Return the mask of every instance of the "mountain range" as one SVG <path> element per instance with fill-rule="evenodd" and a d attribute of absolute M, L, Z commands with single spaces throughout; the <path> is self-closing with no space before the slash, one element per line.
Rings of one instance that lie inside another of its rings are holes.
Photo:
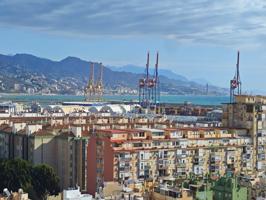
<path fill-rule="evenodd" d="M 114 71 L 124 72 L 128 72 L 140 74 L 143 74 L 145 69 L 144 67 L 141 67 L 133 65 L 126 65 L 121 67 L 110 66 L 106 66 L 109 68 L 113 70 Z M 181 75 L 175 73 L 170 70 L 164 69 L 159 69 L 159 74 L 162 76 L 169 77 L 167 78 L 177 80 L 183 81 L 187 81 L 189 80 L 185 77 Z M 151 70 L 151 74 L 154 74 L 154 70 L 152 68 Z"/>
<path fill-rule="evenodd" d="M 89 74 L 89 67 L 92 62 L 90 61 L 85 61 L 76 57 L 66 57 L 65 59 L 58 61 L 54 61 L 49 59 L 37 57 L 33 55 L 27 54 L 3 55 L 0 54 L 0 92 L 29 91 L 33 92 L 69 94 L 75 94 L 82 93 L 85 86 L 88 80 Z M 138 80 L 143 76 L 144 68 L 131 65 L 129 65 L 122 67 L 118 67 L 114 66 L 110 67 L 104 67 L 103 79 L 105 88 L 112 90 L 119 88 L 137 89 Z M 185 77 L 174 73 L 169 70 L 159 70 L 160 85 L 161 91 L 171 94 L 195 94 L 197 95 L 206 94 L 206 84 L 201 84 L 196 81 L 192 81 Z M 227 89 L 209 85 L 209 94 L 214 95 L 223 95 L 228 92 Z M 99 72 L 99 63 L 95 63 L 95 80 Z"/>

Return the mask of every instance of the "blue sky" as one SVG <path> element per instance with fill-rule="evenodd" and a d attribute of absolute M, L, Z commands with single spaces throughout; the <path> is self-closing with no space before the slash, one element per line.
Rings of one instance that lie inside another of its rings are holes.
<path fill-rule="evenodd" d="M 60 60 L 67 56 L 76 56 L 87 60 L 100 61 L 107 65 L 121 66 L 126 64 L 145 65 L 147 50 L 150 50 L 152 58 L 151 63 L 154 64 L 156 51 L 160 51 L 160 66 L 192 79 L 203 78 L 216 85 L 226 87 L 233 76 L 235 69 L 237 49 L 241 52 L 240 58 L 241 76 L 244 91 L 256 93 L 266 93 L 266 1 L 258 0 L 186 0 L 182 1 L 166 0 L 131 0 L 127 1 L 121 0 L 99 0 L 95 1 L 87 0 L 44 0 L 40 1 L 32 0 L 0 0 L 0 53 L 4 54 L 27 53 L 56 60 Z"/>

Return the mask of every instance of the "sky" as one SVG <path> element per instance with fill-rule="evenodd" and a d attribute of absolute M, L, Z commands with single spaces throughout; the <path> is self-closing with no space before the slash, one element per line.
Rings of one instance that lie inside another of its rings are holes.
<path fill-rule="evenodd" d="M 266 93 L 266 1 L 262 0 L 163 0 L 107 0 L 26 0 L 0 0 L 0 54 L 28 53 L 54 60 L 60 60 L 68 56 L 75 56 L 86 60 L 102 62 L 107 66 L 121 66 L 129 64 L 144 66 L 146 62 L 146 52 L 150 51 L 151 65 L 154 65 L 156 52 L 159 51 L 160 56 L 159 67 L 169 69 L 190 79 L 204 79 L 217 86 L 228 87 L 230 79 L 234 77 L 237 51 L 240 50 L 240 65 L 243 90 L 249 93 Z"/>

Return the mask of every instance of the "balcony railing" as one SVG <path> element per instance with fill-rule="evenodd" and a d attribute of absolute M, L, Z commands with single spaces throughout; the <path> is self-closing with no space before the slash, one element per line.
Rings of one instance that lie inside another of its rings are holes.
<path fill-rule="evenodd" d="M 122 162 L 130 162 L 131 160 L 130 156 L 129 158 L 121 158 L 120 156 L 119 161 Z"/>

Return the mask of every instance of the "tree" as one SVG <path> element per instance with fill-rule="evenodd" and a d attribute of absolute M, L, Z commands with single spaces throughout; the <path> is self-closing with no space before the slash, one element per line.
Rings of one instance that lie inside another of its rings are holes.
<path fill-rule="evenodd" d="M 16 159 L 12 160 L 0 160 L 0 191 L 3 191 L 4 188 L 8 188 L 9 190 L 16 191 L 21 188 L 25 191 L 29 193 L 30 197 L 33 199 L 46 199 L 47 195 L 56 195 L 60 192 L 59 183 L 59 179 L 52 167 L 43 164 L 34 166 L 29 162 L 21 159 Z"/>
<path fill-rule="evenodd" d="M 32 174 L 32 184 L 35 192 L 39 195 L 44 199 L 48 196 L 46 195 L 56 195 L 60 192 L 59 183 L 59 179 L 57 175 L 55 173 L 52 167 L 49 166 L 44 164 L 40 164 L 33 167 Z"/>
<path fill-rule="evenodd" d="M 0 187 L 1 189 L 6 188 L 10 189 L 8 190 L 16 191 L 20 188 L 24 189 L 25 191 L 31 184 L 31 164 L 28 162 L 24 160 L 19 159 L 15 159 L 13 160 L 2 160 L 0 163 Z"/>

